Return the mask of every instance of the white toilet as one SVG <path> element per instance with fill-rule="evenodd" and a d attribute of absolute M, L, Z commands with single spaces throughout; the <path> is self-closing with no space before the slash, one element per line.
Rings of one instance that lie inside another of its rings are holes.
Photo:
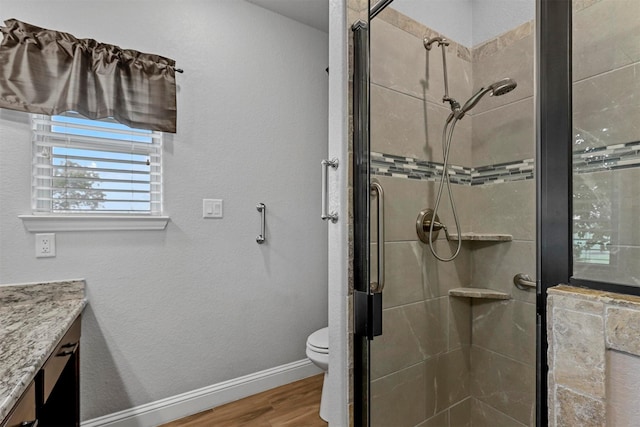
<path fill-rule="evenodd" d="M 314 364 L 324 371 L 324 378 L 319 416 L 324 420 L 328 421 L 327 397 L 328 393 L 327 381 L 329 362 L 328 329 L 328 326 L 312 333 L 308 338 L 306 344 L 306 355 Z"/>

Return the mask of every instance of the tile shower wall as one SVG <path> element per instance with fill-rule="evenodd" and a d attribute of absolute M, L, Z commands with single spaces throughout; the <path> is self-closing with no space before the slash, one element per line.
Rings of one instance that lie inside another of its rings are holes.
<path fill-rule="evenodd" d="M 533 101 L 533 24 L 529 22 L 471 51 L 453 42 L 448 48 L 448 68 L 452 97 L 466 100 L 474 90 L 507 76 L 517 79 L 519 88 L 507 96 L 487 98 L 457 125 L 452 152 L 454 191 L 463 231 L 513 234 L 513 242 L 464 244 L 459 258 L 453 263 L 436 262 L 427 247 L 416 239 L 414 220 L 421 209 L 433 206 L 438 183 L 434 179 L 442 171 L 441 131 L 450 109 L 440 101 L 444 92 L 442 61 L 438 51 L 426 52 L 421 41 L 425 34 L 435 35 L 428 29 L 389 8 L 373 22 L 371 36 L 372 56 L 371 120 L 372 172 L 385 188 L 387 276 L 384 298 L 384 334 L 373 342 L 373 420 L 379 425 L 507 425 L 534 425 L 535 393 L 535 293 L 517 290 L 512 283 L 513 276 L 520 272 L 535 275 L 535 185 L 533 181 L 534 138 Z M 463 285 L 498 289 L 513 295 L 512 301 L 475 302 L 447 296 L 448 289 Z M 446 203 L 438 215 L 445 224 L 454 225 L 450 209 Z M 438 241 L 435 248 L 444 253 L 453 247 L 443 239 Z"/>
<path fill-rule="evenodd" d="M 372 418 L 374 426 L 435 426 L 468 425 L 471 393 L 470 373 L 471 313 L 469 300 L 448 297 L 448 290 L 470 284 L 471 261 L 469 249 L 464 246 L 455 263 L 437 262 L 427 246 L 418 240 L 415 230 L 416 217 L 420 211 L 434 204 L 437 183 L 433 179 L 434 171 L 442 168 L 441 131 L 450 110 L 440 102 L 444 91 L 442 61 L 439 49 L 428 53 L 421 41 L 429 29 L 387 7 L 371 24 L 371 143 L 373 154 L 373 172 L 385 190 L 385 216 L 386 282 L 383 298 L 383 335 L 374 339 L 372 346 Z M 455 97 L 464 98 L 472 95 L 470 51 L 454 42 L 449 47 L 450 86 L 456 90 Z M 462 227 L 468 229 L 467 205 L 472 190 L 470 185 L 457 185 L 452 189 L 459 204 Z M 454 145 L 451 153 L 457 164 L 471 165 L 471 145 L 467 143 Z M 471 137 L 471 121 L 460 123 L 457 130 L 459 139 L 469 141 Z M 434 246 L 444 255 L 456 247 L 441 238 Z M 451 226 L 454 222 L 449 207 L 445 205 L 438 216 Z M 470 182 L 472 169 L 458 168 L 461 177 Z"/>
<path fill-rule="evenodd" d="M 521 272 L 535 278 L 535 181 L 530 179 L 505 181 L 498 184 L 474 186 L 471 196 L 474 214 L 470 220 L 473 232 L 506 233 L 513 235 L 513 241 L 506 243 L 477 243 L 471 255 L 471 278 L 473 286 L 491 288 L 511 294 L 513 299 L 501 301 L 475 300 L 472 304 L 471 387 L 472 400 L 471 419 L 473 426 L 535 426 L 535 290 L 523 291 L 513 286 L 513 276 Z M 476 88 L 488 85 L 504 77 L 514 78 L 519 86 L 507 95 L 484 99 L 472 112 L 472 164 L 476 169 L 488 164 L 515 163 L 529 158 L 524 164 L 532 169 L 535 153 L 533 68 L 534 42 L 533 22 L 528 22 L 495 39 L 475 48 L 473 52 L 473 81 Z"/>
<path fill-rule="evenodd" d="M 640 286 L 640 265 L 637 261 L 640 257 L 640 172 L 637 149 L 640 139 L 640 127 L 637 119 L 640 115 L 640 19 L 640 2 L 633 0 L 575 0 L 573 22 L 573 108 L 574 140 L 574 193 L 587 202 L 574 204 L 574 213 L 588 220 L 595 229 L 611 236 L 607 254 L 600 264 L 585 262 L 574 262 L 574 277 Z"/>

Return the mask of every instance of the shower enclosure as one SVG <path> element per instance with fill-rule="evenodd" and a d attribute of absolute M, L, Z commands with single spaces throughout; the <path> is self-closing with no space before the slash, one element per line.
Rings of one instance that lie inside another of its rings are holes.
<path fill-rule="evenodd" d="M 395 0 L 376 10 L 376 17 L 368 20 L 370 6 L 357 1 L 350 2 L 351 16 L 362 18 L 353 28 L 354 57 L 353 84 L 354 133 L 353 137 L 354 293 L 354 425 L 389 426 L 509 426 L 536 425 L 536 288 L 516 288 L 512 280 L 519 272 L 535 278 L 536 264 L 535 183 L 533 177 L 535 147 L 533 86 L 534 56 L 534 2 L 519 2 L 518 21 L 502 24 L 501 31 L 478 38 L 468 37 L 461 25 L 452 29 L 441 23 L 456 21 L 453 12 L 469 17 L 472 12 L 438 8 L 430 1 Z M 448 179 L 457 214 L 456 219 L 444 185 Z M 438 204 L 437 218 L 424 215 Z M 456 258 L 448 262 L 439 261 L 429 246 L 443 259 Z M 443 225 L 448 233 L 433 233 Z"/>

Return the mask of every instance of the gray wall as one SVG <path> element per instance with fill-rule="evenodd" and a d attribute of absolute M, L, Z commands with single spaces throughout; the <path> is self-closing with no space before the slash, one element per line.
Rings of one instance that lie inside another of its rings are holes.
<path fill-rule="evenodd" d="M 295 22 L 248 3 L 236 0 L 204 1 L 73 1 L 48 1 L 0 0 L 1 19 L 12 18 L 121 46 L 172 57 L 186 73 L 178 75 L 178 134 L 167 137 L 164 149 L 165 212 L 172 217 L 167 229 L 159 232 L 62 232 L 57 234 L 57 258 L 35 259 L 34 236 L 25 230 L 17 215 L 30 213 L 30 128 L 27 114 L 0 110 L 0 283 L 11 283 L 85 277 L 89 304 L 84 316 L 82 346 L 82 419 L 88 419 L 305 358 L 305 339 L 310 332 L 327 325 L 327 227 L 319 219 L 319 161 L 327 156 L 327 34 Z M 224 198 L 225 217 L 221 220 L 202 220 L 202 198 Z M 255 206 L 259 201 L 267 204 L 267 245 L 255 244 L 259 223 Z"/>

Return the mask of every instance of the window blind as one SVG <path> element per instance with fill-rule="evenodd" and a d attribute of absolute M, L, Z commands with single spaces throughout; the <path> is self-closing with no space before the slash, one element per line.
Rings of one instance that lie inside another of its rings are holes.
<path fill-rule="evenodd" d="M 92 120 L 75 113 L 66 113 L 59 116 L 32 115 L 33 137 L 32 209 L 35 214 L 57 213 L 66 214 L 88 213 L 157 215 L 162 214 L 162 147 L 162 132 L 130 128 L 111 119 Z"/>

